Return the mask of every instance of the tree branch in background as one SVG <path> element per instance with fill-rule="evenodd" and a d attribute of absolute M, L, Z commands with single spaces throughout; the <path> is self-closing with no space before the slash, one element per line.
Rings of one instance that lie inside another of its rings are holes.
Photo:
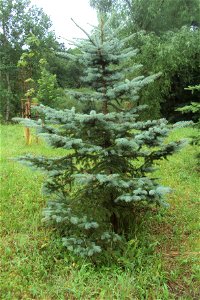
<path fill-rule="evenodd" d="M 71 18 L 72 22 L 83 32 L 85 33 L 83 34 L 87 34 L 86 35 L 92 44 L 95 46 L 95 42 L 91 39 L 90 35 L 82 28 L 72 19 L 74 18 Z"/>

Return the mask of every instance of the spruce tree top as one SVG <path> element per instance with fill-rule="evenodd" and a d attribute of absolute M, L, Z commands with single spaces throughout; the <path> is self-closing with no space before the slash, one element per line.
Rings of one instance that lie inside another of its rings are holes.
<path fill-rule="evenodd" d="M 130 63 L 130 59 L 134 57 L 137 53 L 137 50 L 126 46 L 128 42 L 135 35 L 132 35 L 126 38 L 120 39 L 118 37 L 121 27 L 114 31 L 110 26 L 109 21 L 106 22 L 101 18 L 99 27 L 95 28 L 94 33 L 90 36 L 82 29 L 87 34 L 88 38 L 87 40 L 81 40 L 81 42 L 73 43 L 81 50 L 81 54 L 73 55 L 67 54 L 72 60 L 77 61 L 85 66 L 85 76 L 81 79 L 88 84 L 95 92 L 87 94 L 83 93 L 72 93 L 76 98 L 83 101 L 92 101 L 90 102 L 99 101 L 102 105 L 102 113 L 107 114 L 113 106 L 117 111 L 121 111 L 123 106 L 121 108 L 122 101 L 127 100 L 131 103 L 133 103 L 139 98 L 138 94 L 141 88 L 147 84 L 155 80 L 160 74 L 152 75 L 148 77 L 138 76 L 130 80 L 127 77 L 134 73 L 142 67 L 142 65 Z"/>

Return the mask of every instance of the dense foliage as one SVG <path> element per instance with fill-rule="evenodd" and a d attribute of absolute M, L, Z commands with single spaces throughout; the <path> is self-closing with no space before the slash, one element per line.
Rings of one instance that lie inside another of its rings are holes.
<path fill-rule="evenodd" d="M 150 33 L 153 32 L 160 36 L 167 31 L 174 31 L 181 28 L 183 26 L 191 25 L 195 27 L 199 25 L 200 18 L 199 15 L 200 11 L 199 4 L 199 0 L 169 0 L 165 1 L 151 0 L 145 1 L 147 0 L 90 0 L 91 6 L 95 8 L 99 11 L 109 14 L 117 14 L 118 21 L 121 21 L 126 24 L 129 29 L 136 31 L 143 30 Z"/>
<path fill-rule="evenodd" d="M 198 102 L 191 102 L 191 104 L 189 105 L 187 105 L 177 109 L 177 111 L 179 111 L 183 113 L 183 114 L 192 113 L 194 122 L 194 127 L 198 129 L 198 134 L 192 137 L 192 139 L 191 143 L 200 147 L 200 103 Z M 200 92 L 200 85 L 195 85 L 197 86 L 191 86 L 186 89 L 190 91 L 191 91 L 196 94 L 195 92 Z M 197 158 L 198 162 L 198 166 L 200 167 L 200 152 L 198 148 Z"/>
<path fill-rule="evenodd" d="M 145 117 L 147 118 L 153 114 L 156 118 L 160 114 L 171 121 L 176 121 L 182 118 L 181 116 L 175 112 L 175 109 L 180 106 L 190 103 L 192 101 L 200 101 L 199 94 L 192 94 L 188 91 L 184 89 L 185 86 L 194 84 L 198 82 L 199 74 L 200 35 L 198 30 L 191 31 L 189 27 L 182 27 L 178 32 L 166 32 L 164 36 L 160 37 L 155 35 L 155 33 L 147 34 L 146 33 L 136 34 L 135 42 L 134 43 L 139 46 L 140 52 L 137 59 L 145 66 L 145 72 L 156 72 L 161 71 L 162 75 L 159 80 L 145 90 L 143 94 L 142 101 L 149 105 L 149 110 Z"/>
<path fill-rule="evenodd" d="M 76 99 L 88 105 L 88 101 L 93 105 L 93 109 L 87 113 L 77 113 L 75 109 L 59 111 L 46 107 L 41 106 L 38 111 L 46 116 L 43 126 L 38 122 L 25 122 L 26 125 L 37 127 L 41 135 L 45 137 L 52 147 L 66 149 L 66 154 L 62 157 L 51 158 L 30 156 L 21 157 L 19 160 L 46 171 L 49 176 L 44 186 L 44 191 L 49 197 L 48 205 L 44 211 L 44 220 L 55 225 L 60 230 L 63 237 L 63 244 L 70 250 L 81 256 L 91 256 L 104 250 L 113 249 L 115 244 L 127 237 L 132 223 L 133 209 L 138 203 L 164 205 L 164 195 L 171 189 L 161 186 L 153 175 L 155 161 L 170 155 L 180 147 L 180 142 L 163 143 L 169 130 L 165 119 L 143 122 L 137 121 L 139 113 L 144 107 L 137 104 L 140 90 L 145 86 L 152 83 L 159 75 L 143 76 L 136 75 L 131 79 L 127 79 L 128 73 L 137 74 L 142 65 L 135 64 L 130 68 L 128 61 L 136 55 L 137 51 L 125 45 L 131 37 L 119 40 L 116 31 L 111 30 L 108 22 L 104 23 L 102 19 L 99 26 L 95 31 L 86 41 L 76 45 L 81 49 L 81 54 L 69 55 L 73 60 L 83 63 L 85 72 L 84 79 L 92 88 L 92 92 L 88 93 L 74 91 L 73 94 Z M 101 108 L 100 113 L 95 110 L 97 103 Z"/>
<path fill-rule="evenodd" d="M 30 78 L 37 82 L 41 75 L 39 64 L 40 59 L 45 59 L 49 64 L 49 69 L 50 73 L 63 73 L 64 64 L 56 56 L 56 51 L 64 51 L 63 47 L 56 40 L 55 34 L 51 29 L 52 24 L 48 16 L 43 11 L 43 10 L 31 5 L 30 0 L 0 0 L 0 83 L 0 114 L 4 120 L 9 121 L 11 117 L 20 114 L 20 102 L 29 88 L 24 81 Z M 58 78 L 58 83 L 61 85 L 63 81 L 61 74 Z M 18 63 L 20 59 L 21 64 Z"/>
<path fill-rule="evenodd" d="M 199 36 L 200 13 L 198 0 L 174 0 L 164 1 L 150 0 L 103 0 L 99 1 L 91 0 L 90 2 L 93 7 L 108 17 L 112 19 L 111 27 L 116 28 L 121 24 L 125 25 L 120 34 L 122 38 L 130 34 L 135 34 L 128 42 L 130 47 L 138 49 L 139 55 L 130 59 L 130 66 L 135 63 L 140 63 L 144 65 L 143 74 L 147 75 L 162 72 L 162 76 L 156 82 L 142 91 L 140 104 L 148 104 L 148 109 L 140 115 L 141 119 L 153 119 L 162 116 L 173 122 L 182 119 L 181 115 L 176 112 L 177 107 L 188 104 L 192 101 L 199 101 L 199 94 L 195 100 L 193 95 L 183 88 L 189 85 L 196 85 L 199 81 L 199 65 L 200 43 Z M 64 45 L 58 43 L 54 33 L 51 29 L 51 19 L 40 9 L 31 5 L 30 0 L 0 0 L 0 106 L 1 119 L 9 121 L 12 116 L 19 115 L 21 110 L 20 105 L 21 99 L 25 97 L 29 85 L 25 81 L 31 77 L 35 83 L 29 86 L 34 88 L 35 93 L 39 92 L 45 99 L 40 97 L 40 101 L 53 107 L 59 108 L 64 107 L 69 108 L 74 101 L 60 91 L 54 100 L 48 101 L 48 91 L 42 94 L 37 80 L 43 81 L 42 85 L 51 86 L 44 81 L 45 76 L 41 74 L 39 63 L 40 59 L 48 61 L 46 70 L 58 88 L 89 88 L 88 83 L 80 81 L 83 74 L 83 64 L 72 61 L 64 56 L 65 52 L 73 54 L 79 51 L 77 47 L 66 50 Z M 18 61 L 24 57 L 29 58 L 28 64 L 25 69 L 18 66 Z M 37 42 L 32 44 L 34 37 Z"/>
<path fill-rule="evenodd" d="M 145 74 L 154 73 L 161 71 L 162 75 L 159 80 L 155 84 L 148 87 L 144 92 L 141 98 L 143 103 L 148 104 L 149 109 L 143 114 L 143 118 L 157 118 L 161 115 L 173 122 L 182 117 L 174 111 L 179 105 L 185 105 L 192 101 L 200 101 L 199 94 L 197 99 L 187 91 L 183 89 L 185 86 L 198 84 L 199 78 L 200 34 L 199 36 L 200 14 L 199 0 L 168 0 L 170 1 L 144 0 L 104 0 L 100 1 L 90 0 L 91 5 L 98 10 L 102 11 L 113 18 L 113 26 L 116 27 L 122 22 L 125 26 L 124 35 L 128 33 L 136 33 L 129 43 L 132 47 L 139 49 L 139 54 L 136 59 L 145 66 Z"/>

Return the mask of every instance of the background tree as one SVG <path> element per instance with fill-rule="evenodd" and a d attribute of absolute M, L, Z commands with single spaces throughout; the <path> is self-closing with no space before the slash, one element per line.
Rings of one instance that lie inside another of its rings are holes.
<path fill-rule="evenodd" d="M 135 35 L 135 44 L 139 45 L 140 52 L 137 58 L 145 67 L 144 73 L 147 74 L 161 70 L 162 74 L 157 82 L 153 84 L 144 91 L 141 100 L 143 104 L 148 104 L 149 108 L 144 117 L 147 117 L 153 113 L 154 117 L 158 117 L 160 114 L 171 121 L 176 121 L 182 117 L 173 111 L 178 107 L 185 105 L 192 101 L 200 101 L 199 95 L 195 95 L 184 89 L 184 87 L 190 84 L 192 85 L 196 83 L 199 78 L 199 74 L 198 70 L 199 66 L 200 42 L 199 30 L 191 31 L 189 27 L 184 27 L 176 32 L 166 32 L 163 37 L 157 37 L 154 33 L 150 34 L 143 33 Z"/>
<path fill-rule="evenodd" d="M 40 41 L 34 34 L 30 34 L 26 41 L 27 48 L 22 54 L 18 63 L 18 67 L 20 68 L 20 72 L 22 81 L 22 85 L 24 86 L 24 93 L 25 97 L 31 97 L 34 102 L 41 103 L 53 107 L 57 106 L 59 108 L 61 104 L 61 100 L 64 96 L 64 92 L 58 85 L 56 74 L 52 74 L 49 70 L 49 65 L 44 57 L 45 57 L 44 53 L 40 51 Z"/>
<path fill-rule="evenodd" d="M 36 81 L 38 78 L 40 73 L 39 62 L 41 58 L 42 60 L 43 54 L 40 50 L 40 42 L 38 38 L 33 34 L 29 34 L 25 42 L 25 45 L 26 49 L 22 54 L 18 62 L 17 66 L 19 69 L 22 90 L 26 98 L 28 96 L 33 97 L 35 96 L 37 87 L 36 86 Z"/>
<path fill-rule="evenodd" d="M 45 124 L 40 127 L 40 121 L 24 122 L 30 126 L 36 126 L 47 139 L 50 145 L 57 148 L 63 148 L 67 151 L 64 156 L 51 158 L 44 157 L 26 156 L 18 159 L 23 162 L 46 171 L 48 176 L 47 180 L 44 186 L 44 192 L 49 196 L 50 200 L 47 207 L 44 211 L 45 221 L 53 223 L 63 236 L 63 244 L 71 251 L 82 256 L 91 256 L 106 249 L 111 250 L 115 244 L 127 237 L 133 221 L 133 208 L 139 204 L 144 205 L 156 204 L 161 205 L 165 203 L 163 197 L 169 189 L 160 185 L 153 175 L 154 167 L 154 161 L 171 155 L 179 147 L 181 143 L 172 142 L 167 144 L 163 141 L 169 132 L 164 119 L 153 121 L 137 122 L 138 115 L 144 107 L 136 105 L 140 90 L 157 78 L 159 74 L 146 77 L 136 75 L 131 79 L 127 79 L 128 73 L 137 74 L 142 65 L 135 64 L 130 67 L 128 61 L 136 55 L 137 51 L 125 46 L 129 38 L 119 40 L 115 31 L 111 30 L 109 23 L 101 21 L 100 25 L 90 37 L 86 32 L 88 38 L 85 42 L 76 44 L 82 52 L 70 58 L 84 64 L 84 81 L 90 85 L 92 90 L 88 93 L 74 91 L 74 98 L 85 103 L 91 102 L 94 107 L 100 105 L 101 111 L 92 110 L 88 113 L 76 113 L 75 109 L 59 111 L 43 106 L 37 109 L 45 115 Z"/>
<path fill-rule="evenodd" d="M 58 85 L 56 74 L 51 74 L 49 70 L 48 69 L 48 65 L 46 60 L 42 58 L 39 62 L 39 66 L 41 71 L 41 73 L 40 77 L 37 82 L 38 84 L 36 97 L 39 102 L 45 105 L 47 105 L 51 107 L 56 107 L 58 108 L 62 106 L 62 102 L 64 101 L 64 92 Z"/>
<path fill-rule="evenodd" d="M 174 31 L 182 27 L 187 25 L 189 26 L 193 25 L 194 27 L 199 25 L 200 18 L 199 16 L 200 12 L 199 1 L 197 0 L 170 0 L 166 1 L 162 0 L 118 0 L 90 0 L 91 6 L 100 11 L 106 13 L 115 13 L 117 16 L 118 22 L 123 22 L 129 27 L 131 27 L 130 31 L 137 31 L 144 30 L 147 32 L 153 32 L 157 34 L 157 35 L 161 35 L 167 31 Z M 127 15 L 129 16 L 127 19 Z"/>
<path fill-rule="evenodd" d="M 59 45 L 56 41 L 54 33 L 51 30 L 51 22 L 47 15 L 43 11 L 43 10 L 31 5 L 29 0 L 0 0 L 0 76 L 0 104 L 1 113 L 4 119 L 7 121 L 13 116 L 20 112 L 20 100 L 24 92 L 23 81 L 20 70 L 17 66 L 17 64 L 24 50 L 27 38 L 32 34 L 40 41 L 40 47 L 36 50 L 45 55 L 46 59 L 52 63 L 55 52 L 59 49 Z M 38 67 L 35 65 L 32 69 L 33 76 L 37 77 L 38 71 Z"/>
<path fill-rule="evenodd" d="M 94 8 L 98 10 L 99 12 L 104 13 L 108 13 L 116 3 L 118 1 L 114 0 L 98 0 L 100 1 L 94 0 L 90 0 L 90 5 Z"/>
<path fill-rule="evenodd" d="M 198 146 L 197 153 L 196 158 L 197 156 L 198 164 L 198 168 L 200 168 L 200 146 L 200 103 L 198 102 L 191 102 L 190 105 L 187 105 L 183 107 L 177 109 L 177 111 L 179 111 L 183 113 L 183 114 L 187 114 L 189 113 L 191 117 L 191 113 L 192 113 L 192 117 L 195 123 L 194 126 L 198 131 L 196 135 L 191 137 L 193 138 L 192 139 L 191 144 L 196 145 Z M 200 84 L 197 85 L 188 87 L 187 90 L 191 91 L 197 96 L 200 92 Z"/>
<path fill-rule="evenodd" d="M 19 53 L 19 47 L 16 46 L 16 39 L 17 37 L 21 38 L 22 30 L 22 25 L 19 21 L 21 16 L 23 19 L 23 11 L 25 7 L 25 2 L 20 2 L 17 7 L 13 1 L 5 1 L 1 0 L 0 3 L 0 60 L 1 96 L 1 108 L 7 122 L 10 118 L 11 104 L 14 100 L 13 85 L 13 78 L 16 74 L 16 53 Z M 13 10 L 15 10 L 15 14 L 13 14 Z"/>
<path fill-rule="evenodd" d="M 82 82 L 81 78 L 83 75 L 83 66 L 81 63 L 77 62 L 76 63 L 71 60 L 68 56 L 69 54 L 74 55 L 80 53 L 79 49 L 77 47 L 75 48 L 70 48 L 66 51 L 59 53 L 59 56 L 63 59 L 63 63 L 65 66 L 64 73 L 65 87 L 70 88 L 79 88 L 87 86 Z"/>
<path fill-rule="evenodd" d="M 97 9 L 101 9 L 109 15 L 113 15 L 113 21 L 112 26 L 118 27 L 121 22 L 125 25 L 124 36 L 127 32 L 135 34 L 129 45 L 139 50 L 139 54 L 136 59 L 145 66 L 145 74 L 156 73 L 158 70 L 162 72 L 162 76 L 155 84 L 148 87 L 143 92 L 141 99 L 142 103 L 148 104 L 149 109 L 143 116 L 143 118 L 149 118 L 149 116 L 156 118 L 162 115 L 173 121 L 177 120 L 181 116 L 174 112 L 177 106 L 185 104 L 192 100 L 189 92 L 184 89 L 185 86 L 194 85 L 199 79 L 199 63 L 200 49 L 199 32 L 198 27 L 200 23 L 200 8 L 198 0 L 186 1 L 188 0 L 174 0 L 164 1 L 150 0 L 148 1 L 142 0 L 94 1 L 90 3 Z"/>

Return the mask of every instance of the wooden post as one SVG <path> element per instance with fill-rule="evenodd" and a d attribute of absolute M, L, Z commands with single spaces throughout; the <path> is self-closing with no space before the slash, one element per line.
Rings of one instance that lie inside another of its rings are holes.
<path fill-rule="evenodd" d="M 22 118 L 25 118 L 30 119 L 32 117 L 31 112 L 31 106 L 33 105 L 37 105 L 37 103 L 32 103 L 30 96 L 26 99 L 21 99 L 21 110 Z M 26 127 L 25 126 L 24 132 L 27 146 L 28 145 L 31 143 L 31 135 L 30 128 Z M 38 145 L 39 141 L 39 140 L 37 136 L 36 137 L 36 142 Z M 38 119 L 38 114 L 36 114 L 35 118 Z"/>
<path fill-rule="evenodd" d="M 22 118 L 29 118 L 27 119 L 31 118 L 31 98 L 29 97 L 26 99 L 22 99 L 21 102 L 21 106 Z M 26 144 L 29 145 L 31 140 L 30 128 L 26 127 L 25 126 L 24 132 L 25 136 Z"/>
<path fill-rule="evenodd" d="M 25 104 L 25 118 L 31 118 L 31 100 L 30 95 L 27 99 L 27 102 Z M 26 144 L 29 145 L 30 143 L 31 138 L 30 129 L 31 128 L 27 127 L 26 126 L 25 131 Z"/>
<path fill-rule="evenodd" d="M 25 127 L 25 131 L 24 129 L 25 134 L 26 144 L 29 145 L 31 140 L 30 129 L 31 128 Z"/>

